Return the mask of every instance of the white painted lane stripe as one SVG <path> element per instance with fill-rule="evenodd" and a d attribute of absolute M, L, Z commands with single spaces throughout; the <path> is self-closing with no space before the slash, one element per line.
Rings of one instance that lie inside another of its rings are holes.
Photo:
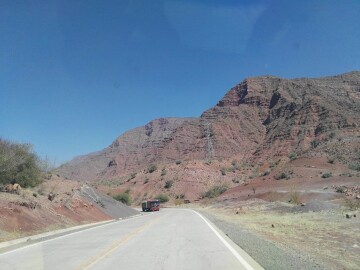
<path fill-rule="evenodd" d="M 255 270 L 237 251 L 225 240 L 211 224 L 204 218 L 201 214 L 194 210 L 191 211 L 195 212 L 200 218 L 204 219 L 203 220 L 210 228 L 221 241 L 231 252 L 244 267 L 248 270 Z"/>

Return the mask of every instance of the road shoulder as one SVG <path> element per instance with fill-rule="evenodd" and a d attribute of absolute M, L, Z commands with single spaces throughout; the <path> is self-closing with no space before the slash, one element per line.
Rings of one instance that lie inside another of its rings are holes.
<path fill-rule="evenodd" d="M 202 218 L 224 244 L 233 254 L 246 269 L 257 270 L 261 270 L 265 269 L 248 254 L 235 243 L 222 231 L 213 223 L 210 221 L 205 217 L 204 217 L 203 213 L 199 213 L 198 211 L 192 210 Z"/>
<path fill-rule="evenodd" d="M 235 225 L 217 218 L 213 215 L 204 211 L 198 211 L 214 224 L 227 236 L 236 244 L 248 254 L 263 267 L 268 270 L 272 269 L 275 270 L 300 269 L 309 270 L 329 269 L 315 261 L 315 260 L 303 254 L 288 249 L 286 250 L 267 240 L 262 239 L 246 230 L 242 229 Z"/>

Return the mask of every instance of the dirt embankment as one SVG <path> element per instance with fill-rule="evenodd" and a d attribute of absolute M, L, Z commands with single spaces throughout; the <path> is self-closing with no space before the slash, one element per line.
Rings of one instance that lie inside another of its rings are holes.
<path fill-rule="evenodd" d="M 125 217 L 137 214 L 136 211 L 114 200 L 110 197 L 101 194 L 90 187 L 84 185 L 77 182 L 54 177 L 34 189 L 22 189 L 19 194 L 15 194 L 0 192 L 0 242 L 10 240 L 40 233 L 74 226 L 89 223 Z"/>

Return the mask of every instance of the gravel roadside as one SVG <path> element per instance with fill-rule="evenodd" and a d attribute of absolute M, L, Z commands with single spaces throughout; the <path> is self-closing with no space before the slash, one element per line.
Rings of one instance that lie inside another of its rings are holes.
<path fill-rule="evenodd" d="M 263 239 L 246 230 L 242 229 L 235 225 L 217 218 L 213 215 L 204 211 L 200 211 L 203 215 L 213 223 L 229 237 L 235 243 L 245 251 L 256 261 L 263 267 L 268 270 L 287 270 L 292 269 L 313 270 L 334 269 L 326 266 L 307 255 L 291 249 L 285 249 L 272 242 Z"/>

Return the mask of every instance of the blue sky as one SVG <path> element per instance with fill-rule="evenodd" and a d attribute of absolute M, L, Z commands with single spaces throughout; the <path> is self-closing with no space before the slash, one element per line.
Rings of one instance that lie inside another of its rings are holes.
<path fill-rule="evenodd" d="M 269 74 L 287 78 L 331 75 L 360 69 L 360 1 L 335 0 L 283 1 L 168 0 L 68 1 L 32 1 L 0 0 L 0 136 L 13 141 L 31 143 L 39 155 L 59 164 L 79 155 L 102 149 L 107 146 L 118 136 L 127 130 L 145 124 L 154 118 L 199 116 L 203 111 L 211 107 L 233 86 L 247 77 Z"/>

